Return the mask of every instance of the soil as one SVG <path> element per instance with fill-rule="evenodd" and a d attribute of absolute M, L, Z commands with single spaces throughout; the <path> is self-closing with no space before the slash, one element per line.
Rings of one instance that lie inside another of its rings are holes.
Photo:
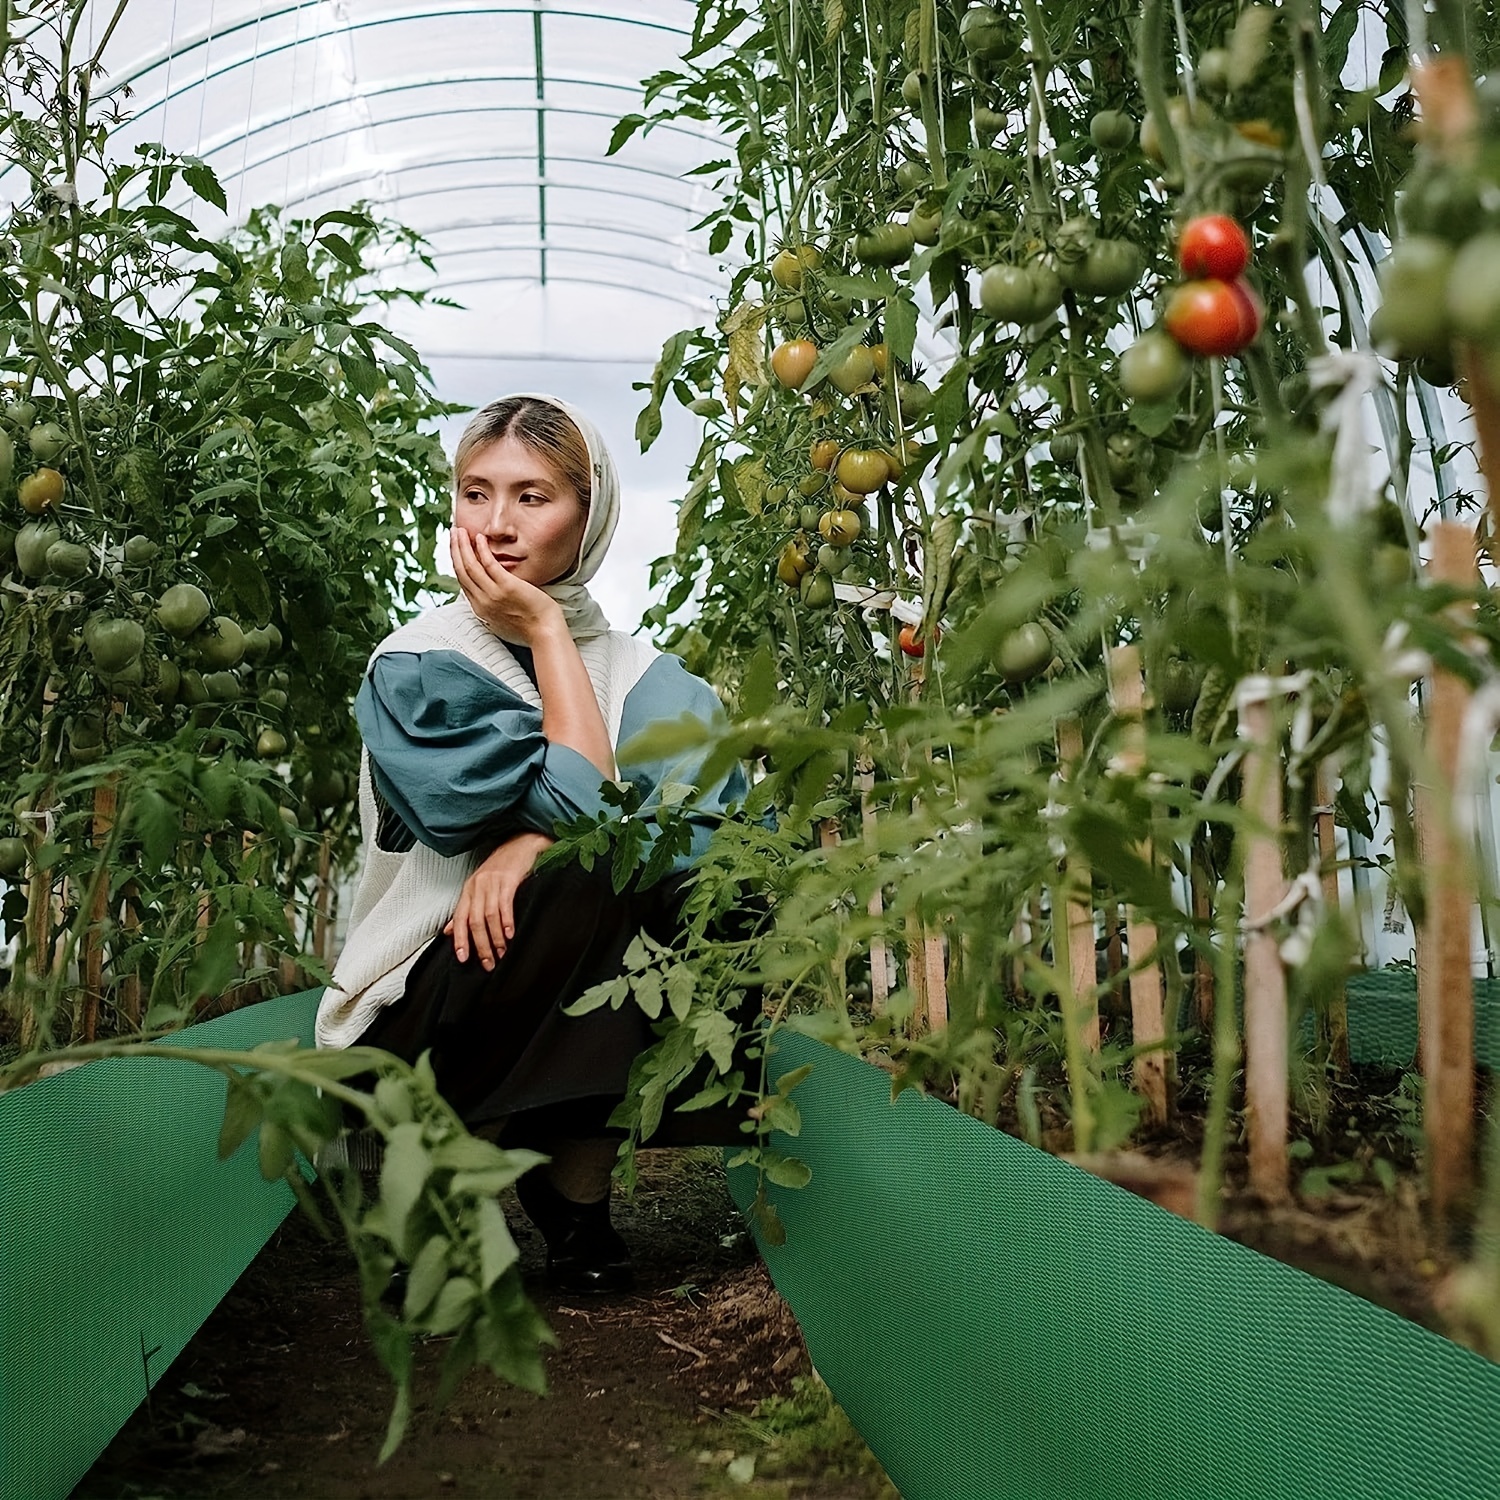
<path fill-rule="evenodd" d="M 645 1152 L 635 1199 L 616 1205 L 615 1220 L 637 1254 L 638 1289 L 628 1296 L 569 1299 L 543 1285 L 543 1245 L 512 1199 L 505 1203 L 534 1298 L 562 1343 L 547 1356 L 549 1394 L 538 1398 L 473 1370 L 444 1411 L 430 1401 L 447 1340 L 429 1340 L 417 1349 L 414 1413 L 404 1443 L 385 1465 L 376 1467 L 393 1389 L 364 1334 L 353 1261 L 342 1241 L 323 1241 L 300 1212 L 289 1217 L 158 1384 L 149 1409 L 140 1408 L 74 1491 L 75 1500 L 203 1496 L 384 1500 L 400 1497 L 483 1496 L 487 1500 L 675 1500 L 716 1495 L 867 1500 L 891 1493 L 866 1453 L 859 1473 L 827 1473 L 818 1461 L 741 1484 L 727 1474 L 734 1459 L 757 1450 L 749 1415 L 760 1399 L 787 1395 L 811 1369 L 797 1324 L 772 1286 L 728 1193 L 716 1151 Z"/>

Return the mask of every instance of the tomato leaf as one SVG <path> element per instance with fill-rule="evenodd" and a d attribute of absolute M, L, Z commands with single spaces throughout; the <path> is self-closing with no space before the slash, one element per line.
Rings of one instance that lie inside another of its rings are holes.
<path fill-rule="evenodd" d="M 917 328 L 917 310 L 915 304 L 909 297 L 900 296 L 888 300 L 885 310 L 885 338 L 891 354 L 904 364 L 909 364 L 913 357 Z"/>
<path fill-rule="evenodd" d="M 318 235 L 318 242 L 326 248 L 341 262 L 352 270 L 359 272 L 363 270 L 363 264 L 359 255 L 345 237 L 335 232 L 330 231 Z"/>
<path fill-rule="evenodd" d="M 181 178 L 197 197 L 209 203 L 221 211 L 227 210 L 227 200 L 224 190 L 212 168 L 205 162 L 195 157 L 186 157 Z"/>
<path fill-rule="evenodd" d="M 614 155 L 639 131 L 649 123 L 646 116 L 634 113 L 625 115 L 617 121 L 611 134 L 605 153 L 606 157 Z"/>

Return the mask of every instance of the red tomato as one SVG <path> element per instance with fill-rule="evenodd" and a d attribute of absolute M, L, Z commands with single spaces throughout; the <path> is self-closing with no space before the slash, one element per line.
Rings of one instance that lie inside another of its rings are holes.
<path fill-rule="evenodd" d="M 1259 332 L 1263 313 L 1258 297 L 1243 279 L 1234 282 L 1212 278 L 1186 282 L 1174 289 L 1166 304 L 1163 322 L 1169 333 L 1185 348 L 1196 354 L 1207 356 L 1235 355 L 1253 341 Z"/>
<path fill-rule="evenodd" d="M 1249 264 L 1251 248 L 1247 233 L 1236 220 L 1224 213 L 1197 216 L 1189 221 L 1182 232 L 1178 250 L 1178 260 L 1183 273 L 1189 277 L 1233 280 L 1243 274 Z"/>
<path fill-rule="evenodd" d="M 1265 306 L 1255 290 L 1242 275 L 1231 282 L 1231 288 L 1239 302 L 1241 310 L 1243 339 L 1242 347 L 1254 341 L 1260 334 L 1265 319 Z"/>
<path fill-rule="evenodd" d="M 919 659 L 925 656 L 926 640 L 917 634 L 916 627 L 910 624 L 904 624 L 898 634 L 898 643 L 902 652 L 909 657 Z M 938 627 L 933 627 L 933 639 L 936 644 L 942 634 Z"/>

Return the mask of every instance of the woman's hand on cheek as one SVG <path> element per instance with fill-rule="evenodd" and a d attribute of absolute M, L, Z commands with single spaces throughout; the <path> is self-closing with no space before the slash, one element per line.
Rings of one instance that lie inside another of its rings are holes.
<path fill-rule="evenodd" d="M 463 964 L 474 954 L 487 972 L 494 969 L 515 933 L 515 896 L 521 884 L 529 876 L 539 854 L 554 842 L 548 835 L 527 832 L 508 839 L 486 858 L 466 881 L 453 917 L 442 930 L 453 938 L 456 959 Z"/>
<path fill-rule="evenodd" d="M 487 539 L 456 526 L 450 532 L 450 550 L 457 580 L 477 617 L 493 632 L 529 645 L 540 633 L 561 623 L 561 607 L 541 589 L 513 575 L 495 559 Z"/>

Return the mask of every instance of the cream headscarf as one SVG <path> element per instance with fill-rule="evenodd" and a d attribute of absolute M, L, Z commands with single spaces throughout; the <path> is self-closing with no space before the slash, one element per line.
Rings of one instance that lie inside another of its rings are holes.
<path fill-rule="evenodd" d="M 609 633 L 610 624 L 585 584 L 595 575 L 608 550 L 619 519 L 619 478 L 614 462 L 595 425 L 572 405 L 548 393 L 516 392 L 497 400 L 522 398 L 545 402 L 564 412 L 577 427 L 586 444 L 590 460 L 592 490 L 587 524 L 576 564 L 558 580 L 544 586 L 542 590 L 559 603 L 574 640 L 585 640 Z"/>

